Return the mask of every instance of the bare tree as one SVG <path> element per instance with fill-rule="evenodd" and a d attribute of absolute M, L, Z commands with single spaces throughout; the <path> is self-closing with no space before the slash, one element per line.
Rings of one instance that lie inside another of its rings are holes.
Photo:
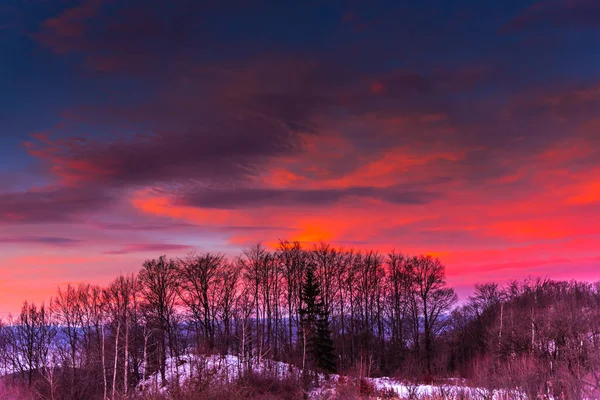
<path fill-rule="evenodd" d="M 56 332 L 56 326 L 52 320 L 50 312 L 51 308 L 47 308 L 42 304 L 39 308 L 33 303 L 24 302 L 20 315 L 13 324 L 13 329 L 7 330 L 5 338 L 7 347 L 5 353 L 11 364 L 11 369 L 15 372 L 20 374 L 26 380 L 28 385 L 32 386 L 34 382 L 34 378 L 41 373 L 43 368 L 49 367 L 49 358 Z"/>
<path fill-rule="evenodd" d="M 224 264 L 219 272 L 219 285 L 215 292 L 216 296 L 217 308 L 220 318 L 224 339 L 223 347 L 224 353 L 228 353 L 230 349 L 232 333 L 232 323 L 234 319 L 235 307 L 239 293 L 239 283 L 241 271 L 241 264 L 228 262 Z"/>
<path fill-rule="evenodd" d="M 77 363 L 82 361 L 78 352 L 81 347 L 82 336 L 81 325 L 83 321 L 83 311 L 80 301 L 79 289 L 68 284 L 65 290 L 59 288 L 57 296 L 53 304 L 54 305 L 55 315 L 59 324 L 66 333 L 68 359 L 70 367 L 70 383 L 71 397 L 75 396 L 77 372 L 81 367 Z"/>
<path fill-rule="evenodd" d="M 425 356 L 427 372 L 431 374 L 431 364 L 434 339 L 442 328 L 446 317 L 445 313 L 449 313 L 452 307 L 457 302 L 457 297 L 453 289 L 446 286 L 445 277 L 445 269 L 439 260 L 428 256 L 420 256 L 411 259 L 410 264 L 411 273 L 413 277 L 413 289 L 416 293 L 419 300 L 419 305 L 423 322 L 423 328 L 425 347 Z"/>
<path fill-rule="evenodd" d="M 389 322 L 391 334 L 392 355 L 397 359 L 402 357 L 402 353 L 406 346 L 406 339 L 405 326 L 406 322 L 409 318 L 409 303 L 412 280 L 409 265 L 409 257 L 401 253 L 393 251 L 387 256 L 387 273 L 386 292 L 389 317 Z"/>
<path fill-rule="evenodd" d="M 174 331 L 173 333 L 174 328 L 171 324 L 175 311 L 175 306 L 177 295 L 178 279 L 176 263 L 172 260 L 168 259 L 164 255 L 156 259 L 145 261 L 139 275 L 139 280 L 142 288 L 142 292 L 146 303 L 148 312 L 156 324 L 156 331 L 159 336 L 157 341 L 159 354 L 159 368 L 163 384 L 166 384 L 166 361 L 167 351 L 173 358 L 177 353 Z"/>
<path fill-rule="evenodd" d="M 287 241 L 280 241 L 277 251 L 277 258 L 281 266 L 285 288 L 285 300 L 287 308 L 287 347 L 288 357 L 292 355 L 294 348 L 294 332 L 300 327 L 300 320 L 298 312 L 300 308 L 301 290 L 302 279 L 307 261 L 307 255 L 298 242 L 291 243 Z"/>
<path fill-rule="evenodd" d="M 384 257 L 378 252 L 337 249 L 322 243 L 307 250 L 298 243 L 281 241 L 274 252 L 258 244 L 230 263 L 223 255 L 210 253 L 192 254 L 176 262 L 163 256 L 145 262 L 138 276 L 120 276 L 104 288 L 85 284 L 61 288 L 49 307 L 25 303 L 19 316 L 0 326 L 0 366 L 40 398 L 58 399 L 131 397 L 135 384 L 152 376 L 182 395 L 186 389 L 179 385 L 180 363 L 189 362 L 190 379 L 200 372 L 192 357 L 183 360 L 182 351 L 193 354 L 216 350 L 239 355 L 239 374 L 247 378 L 255 366 L 262 364 L 272 371 L 273 361 L 284 360 L 290 364 L 289 371 L 314 369 L 355 371 L 361 376 L 398 374 L 414 381 L 425 378 L 430 381 L 434 373 L 466 377 L 482 389 L 479 395 L 576 399 L 599 397 L 600 385 L 600 283 L 558 282 L 545 279 L 528 279 L 501 286 L 495 283 L 477 284 L 467 301 L 455 309 L 456 295 L 445 283 L 445 269 L 440 261 L 428 256 L 411 257 L 394 251 Z M 303 278 L 309 267 L 314 273 L 312 280 L 318 288 L 319 317 L 308 330 L 306 296 L 302 296 Z M 167 382 L 166 366 L 170 355 L 173 381 Z"/>
<path fill-rule="evenodd" d="M 214 348 L 215 342 L 216 318 L 216 305 L 213 299 L 217 288 L 220 284 L 220 272 L 223 268 L 225 263 L 224 255 L 218 254 L 206 253 L 197 255 L 191 252 L 185 259 L 178 260 L 177 264 L 179 276 L 179 295 L 185 305 L 189 311 L 191 316 L 197 327 L 198 331 L 203 333 L 204 341 L 210 349 Z"/>

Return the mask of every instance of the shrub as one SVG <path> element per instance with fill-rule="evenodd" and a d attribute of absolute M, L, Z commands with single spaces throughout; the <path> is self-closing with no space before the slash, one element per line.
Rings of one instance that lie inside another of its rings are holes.
<path fill-rule="evenodd" d="M 290 376 L 286 377 L 279 377 L 262 374 L 249 373 L 244 376 L 238 381 L 237 385 L 240 386 L 244 395 L 244 398 L 261 399 L 265 400 L 272 399 L 299 400 L 304 398 L 304 392 L 296 379 Z"/>

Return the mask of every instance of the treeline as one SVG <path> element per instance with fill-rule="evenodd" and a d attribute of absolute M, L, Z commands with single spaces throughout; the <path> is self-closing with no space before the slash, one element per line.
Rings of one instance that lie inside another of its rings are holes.
<path fill-rule="evenodd" d="M 554 281 L 545 279 L 529 279 L 521 282 L 514 281 L 503 287 L 493 283 L 477 285 L 467 304 L 452 313 L 452 327 L 447 333 L 447 353 L 448 369 L 471 379 L 473 384 L 490 393 L 499 388 L 518 388 L 530 399 L 600 399 L 600 282 L 595 283 Z"/>
<path fill-rule="evenodd" d="M 88 284 L 61 288 L 48 305 L 25 304 L 19 316 L 5 321 L 0 331 L 0 367 L 9 378 L 32 388 L 43 399 L 114 399 L 134 396 L 137 384 L 152 375 L 159 376 L 161 384 L 179 385 L 179 377 L 168 370 L 171 360 L 181 360 L 188 354 L 235 354 L 246 373 L 263 360 L 282 361 L 306 371 L 333 372 L 363 376 L 388 376 L 425 381 L 453 377 L 467 377 L 483 389 L 517 388 L 531 395 L 558 394 L 566 398 L 582 398 L 584 392 L 600 388 L 600 285 L 543 281 L 514 283 L 502 288 L 495 284 L 478 285 L 474 295 L 458 308 L 455 290 L 446 286 L 444 264 L 430 256 L 409 256 L 395 251 L 386 255 L 375 252 L 336 249 L 324 243 L 307 249 L 283 240 L 273 252 L 257 244 L 232 261 L 216 253 L 191 254 L 179 260 L 163 256 L 145 262 L 138 274 L 117 277 L 107 288 Z"/>

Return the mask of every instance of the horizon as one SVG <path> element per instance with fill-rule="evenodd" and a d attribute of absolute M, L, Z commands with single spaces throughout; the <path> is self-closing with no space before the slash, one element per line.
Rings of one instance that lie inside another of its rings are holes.
<path fill-rule="evenodd" d="M 121 3 L 107 0 L 7 1 L 0 9 L 0 49 L 9 59 L 0 65 L 0 315 L 17 315 L 24 300 L 46 304 L 59 287 L 82 282 L 105 285 L 121 273 L 138 272 L 144 260 L 160 256 L 181 257 L 192 250 L 218 252 L 230 257 L 259 242 L 270 248 L 279 238 L 310 245 L 322 242 L 338 247 L 433 255 L 446 266 L 447 282 L 464 301 L 476 283 L 516 281 L 530 276 L 561 280 L 599 281 L 600 202 L 600 57 L 595 56 L 600 25 L 600 4 L 587 0 L 504 1 L 494 2 L 466 1 L 450 5 L 441 0 L 414 2 L 306 1 L 221 2 L 152 0 Z"/>
<path fill-rule="evenodd" d="M 600 280 L 578 280 L 574 278 L 556 279 L 540 275 L 528 275 L 518 279 L 510 278 L 504 281 L 493 280 L 472 282 L 464 286 L 454 285 L 452 279 L 449 280 L 445 270 L 445 285 L 454 290 L 457 296 L 457 302 L 450 311 L 459 309 L 473 299 L 469 296 L 473 293 L 473 286 L 491 283 L 496 284 L 500 290 L 507 289 L 512 282 L 517 282 L 521 284 L 530 284 L 539 281 L 564 282 L 579 282 L 600 283 Z M 0 322 L 11 321 L 16 322 L 25 304 L 49 307 L 55 301 L 60 291 L 65 291 L 70 287 L 75 289 L 82 285 L 97 285 L 104 290 L 121 277 L 136 276 L 144 268 L 141 264 L 138 269 L 131 270 L 126 273 L 121 271 L 116 275 L 109 278 L 106 282 L 78 281 L 61 282 L 53 291 L 48 298 L 37 301 L 24 297 L 16 310 L 8 311 L 0 311 Z M 429 257 L 440 261 L 446 271 L 447 269 L 442 260 L 432 254 L 409 254 L 393 249 L 389 252 L 382 252 L 376 249 L 357 249 L 349 247 L 335 247 L 325 242 L 304 244 L 296 241 L 304 251 L 311 252 L 323 245 L 337 252 L 351 251 L 360 254 L 371 252 L 382 256 L 382 265 L 387 272 L 388 268 L 388 257 L 390 253 L 402 254 L 410 259 L 422 256 Z M 231 256 L 225 253 L 212 252 L 208 251 L 202 252 L 191 249 L 183 256 L 172 257 L 167 254 L 158 255 L 143 261 L 156 260 L 162 256 L 177 263 L 184 262 L 187 256 L 200 256 L 205 254 L 220 255 L 225 257 L 226 262 L 235 264 L 237 259 L 247 251 L 255 247 L 251 246 L 239 254 Z M 281 250 L 279 246 L 273 243 L 266 247 L 262 242 L 255 245 L 261 246 L 268 252 L 275 253 Z M 282 242 L 293 243 L 285 240 L 279 240 Z M 3 317 L 9 319 L 3 321 Z"/>

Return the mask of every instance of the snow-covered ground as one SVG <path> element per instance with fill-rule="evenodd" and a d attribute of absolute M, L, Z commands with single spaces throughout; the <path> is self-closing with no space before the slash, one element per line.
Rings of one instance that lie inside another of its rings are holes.
<path fill-rule="evenodd" d="M 238 356 L 230 355 L 199 355 L 201 356 L 187 354 L 179 357 L 177 362 L 172 358 L 167 358 L 165 377 L 167 382 L 176 382 L 183 383 L 192 377 L 200 375 L 212 378 L 222 382 L 232 382 L 238 379 L 242 373 L 247 368 L 243 361 Z M 267 372 L 271 375 L 284 377 L 292 373 L 299 373 L 298 369 L 288 364 L 269 360 L 265 360 L 261 362 L 255 362 L 248 365 L 251 370 L 257 373 Z M 149 376 L 138 385 L 138 389 L 142 391 L 151 391 L 155 390 L 162 391 L 166 390 L 159 372 Z"/>
<path fill-rule="evenodd" d="M 232 355 L 221 356 L 217 355 L 201 356 L 188 355 L 179 358 L 177 363 L 171 357 L 167 361 L 167 368 L 165 374 L 166 381 L 171 383 L 179 381 L 181 384 L 200 373 L 204 376 L 223 382 L 233 382 L 239 378 L 246 367 L 239 357 Z M 446 399 L 507 399 L 506 392 L 491 393 L 481 388 L 474 388 L 466 386 L 448 385 L 441 386 L 431 385 L 413 384 L 386 377 L 379 378 L 364 378 L 365 382 L 378 392 L 396 396 L 403 399 L 441 398 Z M 250 365 L 253 372 L 260 373 L 267 372 L 272 376 L 284 377 L 294 373 L 297 377 L 301 372 L 298 368 L 285 363 L 267 360 L 260 362 L 255 362 Z M 336 391 L 340 382 L 353 379 L 335 374 L 326 377 L 321 375 L 319 379 L 320 385 L 309 394 L 312 399 L 335 398 Z M 148 377 L 138 385 L 138 390 L 144 392 L 165 392 L 169 385 L 163 385 L 160 374 L 156 373 Z M 526 398 L 516 393 L 512 393 L 511 399 Z"/>

